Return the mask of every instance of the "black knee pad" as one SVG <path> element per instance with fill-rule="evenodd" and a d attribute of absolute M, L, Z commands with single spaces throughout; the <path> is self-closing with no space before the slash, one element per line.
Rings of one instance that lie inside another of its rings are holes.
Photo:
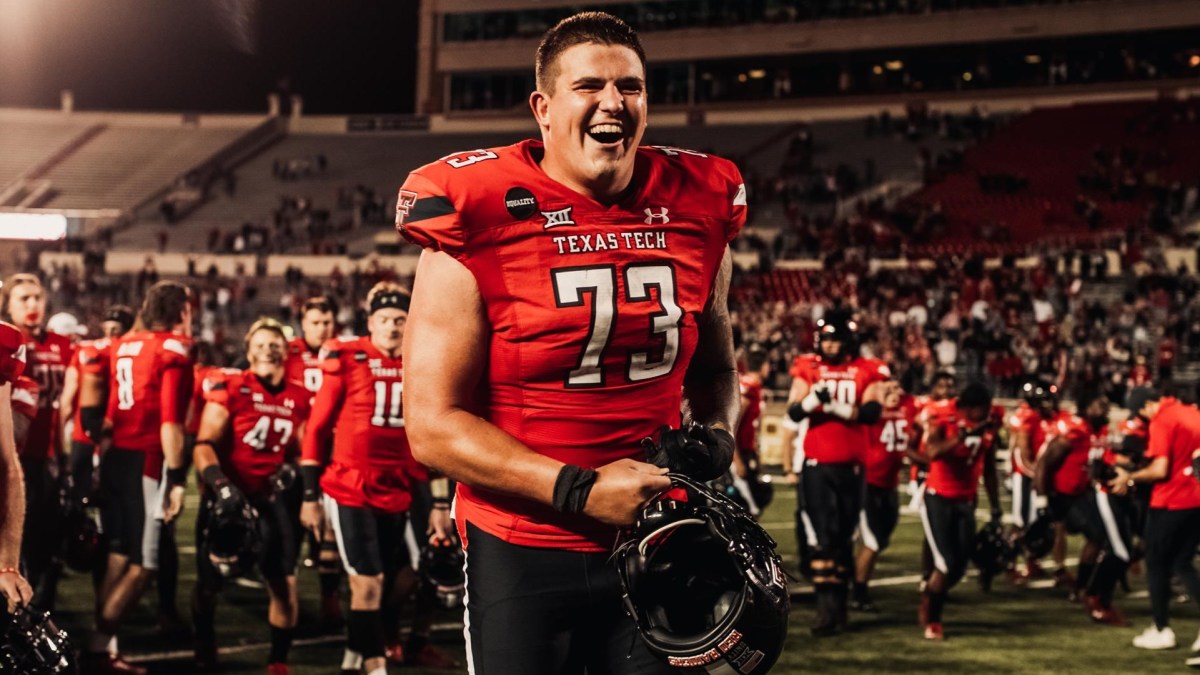
<path fill-rule="evenodd" d="M 342 563 L 336 542 L 321 542 L 318 558 L 318 572 L 321 574 L 339 574 L 342 570 Z"/>

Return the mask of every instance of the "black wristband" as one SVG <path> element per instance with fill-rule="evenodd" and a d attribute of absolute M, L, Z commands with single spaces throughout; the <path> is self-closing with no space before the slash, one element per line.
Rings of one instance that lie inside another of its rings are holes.
<path fill-rule="evenodd" d="M 858 421 L 864 424 L 874 424 L 881 418 L 883 410 L 883 405 L 876 401 L 873 401 L 862 404 L 859 408 L 858 415 Z"/>
<path fill-rule="evenodd" d="M 186 466 L 175 468 L 167 468 L 166 473 L 166 480 L 169 487 L 184 486 L 187 481 L 187 472 L 188 470 Z"/>
<path fill-rule="evenodd" d="M 221 470 L 219 464 L 212 464 L 201 471 L 201 477 L 206 484 L 214 488 L 218 487 L 218 482 L 227 479 Z"/>
<path fill-rule="evenodd" d="M 789 419 L 790 419 L 794 422 L 801 422 L 809 413 L 805 410 L 800 402 L 796 402 L 787 407 L 786 413 Z"/>
<path fill-rule="evenodd" d="M 564 513 L 582 513 L 597 476 L 596 470 L 586 469 L 575 465 L 567 464 L 561 468 L 555 483 L 553 494 L 553 507 L 557 510 Z"/>
<path fill-rule="evenodd" d="M 317 502 L 320 496 L 320 477 L 322 472 L 320 466 L 309 464 L 301 464 L 300 470 L 303 486 L 303 501 L 308 502 Z"/>

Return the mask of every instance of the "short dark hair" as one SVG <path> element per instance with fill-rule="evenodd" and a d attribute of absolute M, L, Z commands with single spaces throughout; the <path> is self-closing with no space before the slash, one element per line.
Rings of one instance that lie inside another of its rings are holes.
<path fill-rule="evenodd" d="M 1105 392 L 1101 389 L 1097 387 L 1087 387 L 1077 392 L 1076 397 L 1076 414 L 1082 416 L 1085 414 L 1087 408 L 1095 401 L 1106 396 Z"/>
<path fill-rule="evenodd" d="M 936 383 L 943 380 L 948 380 L 953 384 L 957 379 L 956 375 L 953 372 L 945 370 L 939 370 L 933 375 L 932 382 Z"/>
<path fill-rule="evenodd" d="M 169 330 L 182 321 L 184 309 L 191 300 L 189 288 L 183 284 L 173 281 L 159 281 L 148 290 L 139 313 L 139 320 L 143 328 L 150 330 Z"/>
<path fill-rule="evenodd" d="M 992 403 L 992 394 L 990 389 L 984 384 L 980 382 L 970 382 L 962 391 L 958 399 L 958 406 L 961 408 L 967 408 L 990 407 Z"/>
<path fill-rule="evenodd" d="M 315 310 L 325 313 L 330 313 L 336 316 L 338 308 L 336 302 L 328 296 L 322 295 L 309 297 L 304 303 L 300 314 L 302 318 L 308 311 Z"/>
<path fill-rule="evenodd" d="M 546 32 L 537 50 L 535 62 L 535 76 L 538 90 L 546 94 L 552 94 L 558 74 L 558 60 L 562 53 L 575 45 L 593 43 L 628 47 L 637 55 L 645 72 L 646 66 L 645 53 L 637 33 L 625 22 L 613 15 L 603 12 L 590 11 L 578 13 L 564 19 Z"/>
<path fill-rule="evenodd" d="M 753 345 L 746 351 L 745 358 L 748 371 L 753 372 L 760 370 L 768 358 L 767 352 L 759 345 Z"/>

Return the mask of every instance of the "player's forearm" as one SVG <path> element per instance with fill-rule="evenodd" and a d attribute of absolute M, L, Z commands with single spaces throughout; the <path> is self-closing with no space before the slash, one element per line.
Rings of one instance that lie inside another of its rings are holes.
<path fill-rule="evenodd" d="M 793 466 L 794 446 L 799 432 L 791 429 L 785 429 L 782 436 L 782 466 L 785 474 L 793 473 L 796 468 Z"/>
<path fill-rule="evenodd" d="M 463 409 L 425 410 L 409 408 L 406 414 L 406 424 L 414 459 L 454 480 L 470 486 L 521 497 L 549 505 L 553 503 L 554 484 L 564 463 L 537 453 L 494 425 Z"/>
<path fill-rule="evenodd" d="M 165 462 L 168 469 L 182 469 L 186 467 L 186 459 L 184 453 L 184 426 L 180 423 L 168 422 L 160 425 L 160 438 L 163 450 Z"/>
<path fill-rule="evenodd" d="M 3 511 L 0 515 L 0 568 L 16 568 L 19 562 L 22 530 L 25 511 L 25 499 L 23 475 L 17 456 L 16 445 L 13 438 L 13 416 L 11 406 L 11 385 L 4 385 L 3 391 L 0 391 L 0 477 L 4 481 L 0 488 L 2 497 Z"/>

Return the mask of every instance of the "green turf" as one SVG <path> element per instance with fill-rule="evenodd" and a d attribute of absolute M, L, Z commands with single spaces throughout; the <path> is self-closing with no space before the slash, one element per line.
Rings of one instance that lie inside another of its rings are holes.
<path fill-rule="evenodd" d="M 1172 613 L 1180 647 L 1166 652 L 1147 652 L 1130 647 L 1130 641 L 1149 621 L 1148 600 L 1143 596 L 1127 599 L 1118 591 L 1116 602 L 1135 623 L 1136 629 L 1092 625 L 1079 605 L 1068 602 L 1061 590 L 1015 588 L 998 578 L 991 593 L 983 593 L 972 577 L 956 587 L 944 611 L 946 642 L 925 643 L 916 625 L 917 586 L 910 582 L 875 587 L 873 594 L 882 612 L 874 615 L 852 614 L 852 631 L 841 636 L 817 640 L 807 634 L 812 615 L 811 597 L 801 594 L 793 605 L 788 643 L 774 673 L 950 672 L 1081 673 L 1135 673 L 1181 671 L 1188 647 L 1200 626 L 1200 614 L 1193 605 L 1173 605 Z M 217 629 L 221 648 L 267 642 L 265 591 L 231 586 L 221 600 Z M 297 640 L 324 640 L 319 644 L 294 647 L 292 673 L 329 675 L 340 663 L 342 645 L 335 636 L 323 636 L 313 622 L 317 608 L 316 575 L 303 569 L 300 576 L 302 615 Z M 121 638 L 122 651 L 131 656 L 190 650 L 190 641 L 164 639 L 156 633 L 155 593 L 151 591 L 133 614 Z M 919 570 L 920 522 L 915 516 L 903 514 L 891 547 L 881 560 L 876 577 L 884 579 L 915 575 Z M 59 621 L 76 637 L 83 639 L 92 597 L 89 580 L 75 574 L 62 582 Z M 778 541 L 787 564 L 794 569 L 796 557 L 791 524 L 795 496 L 785 491 L 770 507 L 762 520 Z M 264 673 L 265 646 L 222 656 L 222 673 Z M 462 658 L 461 612 L 446 612 L 437 619 L 444 627 L 434 635 L 436 642 Z M 184 553 L 178 602 L 186 615 L 194 574 L 190 553 Z M 153 673 L 191 673 L 190 656 L 152 662 Z M 196 502 L 191 498 L 179 536 L 181 546 L 190 551 Z M 1131 576 L 1134 592 L 1144 590 L 1144 578 Z M 420 673 L 446 672 L 395 668 L 395 672 Z M 1079 541 L 1072 538 L 1069 556 L 1077 555 Z"/>

